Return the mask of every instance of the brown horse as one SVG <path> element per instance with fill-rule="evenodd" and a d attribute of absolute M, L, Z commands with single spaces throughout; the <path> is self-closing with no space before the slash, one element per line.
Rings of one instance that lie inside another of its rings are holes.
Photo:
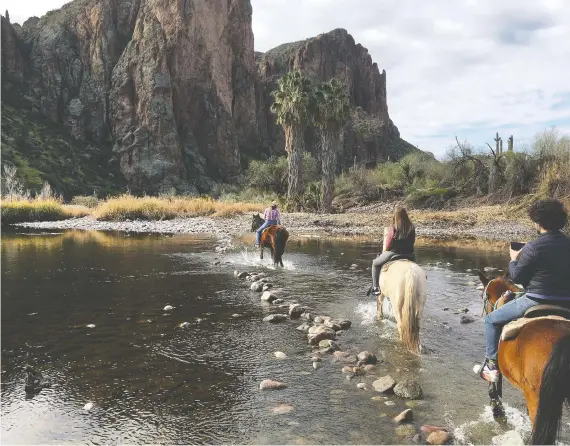
<path fill-rule="evenodd" d="M 570 321 L 542 319 L 537 319 L 526 324 L 514 339 L 500 341 L 498 352 L 498 363 L 500 371 L 512 384 L 523 392 L 527 405 L 528 412 L 533 424 L 532 444 L 554 444 L 559 431 L 562 414 L 563 402 L 570 404 Z M 504 276 L 490 280 L 483 273 L 478 272 L 480 279 L 485 287 L 483 294 L 485 315 L 491 312 L 513 299 L 502 295 L 507 291 L 519 292 L 520 290 Z M 497 383 L 488 385 L 494 416 L 505 414 L 500 401 L 502 395 L 502 375 Z"/>
<path fill-rule="evenodd" d="M 260 253 L 260 259 L 263 259 L 264 248 L 268 247 L 271 251 L 273 262 L 275 266 L 279 265 L 283 267 L 283 263 L 282 258 L 289 235 L 288 231 L 283 226 L 277 225 L 273 225 L 266 228 L 261 234 Z M 265 222 L 257 213 L 253 215 L 251 231 L 254 232 Z"/>

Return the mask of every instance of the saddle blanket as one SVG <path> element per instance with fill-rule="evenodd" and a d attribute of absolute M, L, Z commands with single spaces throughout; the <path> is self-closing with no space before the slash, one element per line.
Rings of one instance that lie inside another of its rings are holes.
<path fill-rule="evenodd" d="M 392 264 L 402 261 L 410 262 L 414 263 L 409 259 L 405 258 L 398 258 L 394 257 L 394 258 L 390 260 L 390 261 L 383 265 L 381 270 L 382 272 L 386 272 Z"/>
<path fill-rule="evenodd" d="M 502 331 L 501 336 L 501 341 L 514 339 L 519 333 L 525 325 L 531 322 L 539 320 L 547 319 L 560 321 L 564 321 L 568 322 L 569 320 L 565 318 L 560 316 L 553 315 L 551 316 L 545 316 L 530 318 L 523 318 L 517 319 L 505 325 Z"/>

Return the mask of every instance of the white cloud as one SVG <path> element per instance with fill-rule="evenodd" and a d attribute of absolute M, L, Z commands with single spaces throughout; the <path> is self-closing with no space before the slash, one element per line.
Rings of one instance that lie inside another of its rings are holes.
<path fill-rule="evenodd" d="M 387 71 L 388 104 L 391 116 L 406 140 L 440 156 L 454 141 L 455 135 L 468 139 L 477 147 L 491 141 L 497 130 L 506 137 L 512 133 L 516 141 L 530 140 L 534 133 L 552 125 L 566 132 L 570 129 L 570 43 L 570 11 L 564 0 L 503 0 L 499 2 L 488 0 L 431 0 L 427 2 L 407 0 L 252 0 L 256 51 L 265 51 L 282 43 L 300 40 L 341 27 L 347 29 L 359 43 L 366 47 L 379 67 Z M 21 21 L 30 15 L 40 15 L 66 2 L 59 0 L 2 0 L 11 13 L 12 21 Z"/>

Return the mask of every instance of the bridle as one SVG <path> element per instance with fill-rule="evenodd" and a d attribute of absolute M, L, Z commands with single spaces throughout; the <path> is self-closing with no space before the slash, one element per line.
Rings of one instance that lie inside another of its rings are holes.
<path fill-rule="evenodd" d="M 488 282 L 484 289 L 483 294 L 483 307 L 482 316 L 487 315 L 491 312 L 496 310 L 497 302 L 498 304 L 499 299 L 498 298 L 494 304 L 493 305 L 490 301 L 490 295 L 488 289 L 489 285 L 494 279 Z M 488 309 L 489 305 L 490 307 L 491 305 L 492 309 L 490 312 Z"/>

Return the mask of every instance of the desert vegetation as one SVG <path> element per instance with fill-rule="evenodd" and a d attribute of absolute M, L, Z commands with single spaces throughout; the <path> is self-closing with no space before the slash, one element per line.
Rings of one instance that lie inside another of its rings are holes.
<path fill-rule="evenodd" d="M 556 129 L 550 129 L 536 135 L 531 144 L 523 150 L 515 149 L 509 141 L 509 149 L 503 151 L 500 143 L 477 151 L 469 143 L 458 140 L 441 162 L 428 153 L 417 151 L 409 154 L 397 161 L 380 163 L 372 169 L 356 163 L 348 169 L 340 170 L 337 156 L 331 155 L 316 157 L 302 150 L 298 159 L 295 199 L 295 209 L 312 212 L 325 211 L 341 212 L 379 202 L 404 201 L 409 208 L 420 210 L 453 210 L 471 206 L 481 207 L 508 203 L 510 210 L 524 210 L 529 203 L 539 198 L 554 197 L 570 203 L 570 137 L 561 135 Z M 117 196 L 99 197 L 95 194 L 75 197 L 67 203 L 46 183 L 38 190 L 28 190 L 15 166 L 6 163 L 2 169 L 2 224 L 30 221 L 59 220 L 74 217 L 90 216 L 99 220 L 119 221 L 124 220 L 159 220 L 199 216 L 230 217 L 247 212 L 261 211 L 268 202 L 275 199 L 285 206 L 290 195 L 291 160 L 288 156 L 251 161 L 236 184 L 215 186 L 210 197 L 164 195 L 156 196 L 135 196 L 128 192 Z M 339 121 L 335 121 L 336 136 L 323 136 L 322 145 L 337 154 Z M 333 83 L 323 88 L 341 88 Z M 336 106 L 343 107 L 341 98 Z M 328 169 L 329 174 L 322 175 Z"/>

